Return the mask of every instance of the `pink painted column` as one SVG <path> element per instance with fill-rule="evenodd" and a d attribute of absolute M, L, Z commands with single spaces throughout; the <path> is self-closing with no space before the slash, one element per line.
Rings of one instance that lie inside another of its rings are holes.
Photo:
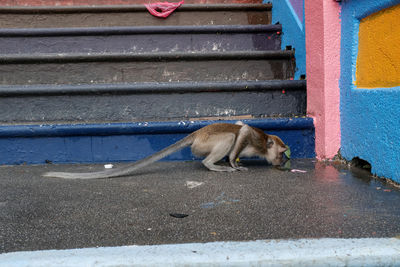
<path fill-rule="evenodd" d="M 340 13 L 340 6 L 335 0 L 305 0 L 306 50 L 307 90 L 307 114 L 314 119 L 316 140 L 315 141 L 317 158 L 322 159 L 331 158 L 336 155 L 340 147 L 340 92 L 339 88 L 340 68 L 340 50 L 341 26 L 339 17 Z"/>

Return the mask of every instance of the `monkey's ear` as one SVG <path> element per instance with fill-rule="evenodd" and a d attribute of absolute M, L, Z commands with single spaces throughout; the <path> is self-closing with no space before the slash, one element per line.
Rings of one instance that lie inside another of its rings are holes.
<path fill-rule="evenodd" d="M 279 147 L 278 151 L 281 153 L 285 152 L 288 148 L 289 147 L 284 146 L 286 147 L 280 146 Z"/>
<path fill-rule="evenodd" d="M 273 140 L 269 137 L 267 137 L 267 148 L 272 148 L 272 147 L 274 144 Z"/>

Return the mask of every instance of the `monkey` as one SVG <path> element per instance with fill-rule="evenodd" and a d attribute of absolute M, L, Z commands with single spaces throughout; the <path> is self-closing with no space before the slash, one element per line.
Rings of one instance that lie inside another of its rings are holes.
<path fill-rule="evenodd" d="M 283 154 L 288 148 L 278 136 L 266 134 L 261 130 L 238 121 L 236 124 L 226 123 L 217 123 L 206 126 L 195 131 L 179 141 L 154 154 L 133 163 L 123 168 L 113 169 L 97 172 L 80 173 L 58 172 L 47 172 L 42 176 L 70 179 L 87 179 L 110 178 L 129 175 L 135 171 L 161 159 L 190 145 L 192 152 L 196 157 L 204 157 L 202 162 L 205 167 L 212 171 L 224 172 L 243 171 L 248 169 L 238 165 L 237 158 L 242 157 L 258 157 L 266 159 L 266 161 L 275 166 L 281 165 L 283 161 Z M 230 166 L 215 165 L 215 163 L 228 156 Z"/>

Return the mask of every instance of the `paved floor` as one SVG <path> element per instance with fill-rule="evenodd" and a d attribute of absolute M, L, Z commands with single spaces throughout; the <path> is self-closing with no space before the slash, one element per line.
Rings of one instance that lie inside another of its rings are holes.
<path fill-rule="evenodd" d="M 85 247 L 159 244 L 222 241 L 239 241 L 269 239 L 315 238 L 332 237 L 337 238 L 396 237 L 400 236 L 400 191 L 381 180 L 375 179 L 368 173 L 338 165 L 331 165 L 303 159 L 291 161 L 291 167 L 307 172 L 292 172 L 282 171 L 257 161 L 244 162 L 249 168 L 248 172 L 220 173 L 207 171 L 199 162 L 160 162 L 129 177 L 86 181 L 82 180 L 66 180 L 40 177 L 42 173 L 48 171 L 77 171 L 102 169 L 103 165 L 70 165 L 10 166 L 0 167 L 0 253 L 15 251 L 78 248 Z"/>

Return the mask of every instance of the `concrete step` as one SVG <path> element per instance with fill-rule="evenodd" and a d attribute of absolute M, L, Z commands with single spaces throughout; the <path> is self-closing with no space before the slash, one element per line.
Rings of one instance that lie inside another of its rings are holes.
<path fill-rule="evenodd" d="M 215 121 L 210 120 L 206 121 L 186 121 L 119 123 L 107 124 L 52 124 L 30 125 L 0 125 L 0 164 L 43 164 L 47 162 L 60 163 L 71 163 L 120 162 L 135 161 L 154 153 L 179 140 L 195 130 L 215 122 L 224 122 L 235 123 L 236 120 L 225 121 L 221 120 Z M 284 142 L 290 146 L 292 153 L 292 158 L 310 158 L 315 157 L 314 146 L 314 127 L 312 118 L 281 118 L 275 119 L 242 120 L 247 124 L 262 129 L 268 133 L 280 136 Z M 190 160 L 195 159 L 187 147 L 186 149 L 169 156 L 166 160 Z"/>
<path fill-rule="evenodd" d="M 229 51 L 241 51 L 250 50 L 254 51 L 277 50 L 281 48 L 281 25 L 205 25 L 203 26 L 153 26 L 131 27 L 106 27 L 84 28 L 72 28 L 0 29 L 0 50 L 2 54 L 24 54 L 47 53 L 131 53 L 156 52 L 189 52 L 212 51 L 216 52 Z"/>
<path fill-rule="evenodd" d="M 244 116 L 257 118 L 272 117 L 306 116 L 306 81 L 277 80 L 277 81 L 208 82 L 150 83 L 117 84 L 105 85 L 63 85 L 0 86 L 0 106 L 3 111 L 0 115 L 0 123 L 29 123 L 34 124 L 57 123 L 74 123 L 152 121 L 189 120 L 210 117 L 216 117 L 225 118 L 231 116 Z"/>
<path fill-rule="evenodd" d="M 41 54 L 37 55 L 25 54 L 3 55 L 0 59 L 0 84 L 4 85 L 59 84 L 101 84 L 143 82 L 170 82 L 185 81 L 189 82 L 212 81 L 269 80 L 277 79 L 281 80 L 290 79 L 294 74 L 295 63 L 294 58 L 294 51 L 240 51 L 238 52 L 211 52 L 179 53 L 150 53 L 134 54 L 130 53 L 68 54 Z"/>
<path fill-rule="evenodd" d="M 154 16 L 149 13 L 144 5 L 115 6 L 57 7 L 0 7 L 0 28 L 60 28 L 83 27 L 148 26 L 187 25 L 240 25 L 271 24 L 271 4 L 184 4 L 173 12 L 167 19 L 161 19 Z"/>

